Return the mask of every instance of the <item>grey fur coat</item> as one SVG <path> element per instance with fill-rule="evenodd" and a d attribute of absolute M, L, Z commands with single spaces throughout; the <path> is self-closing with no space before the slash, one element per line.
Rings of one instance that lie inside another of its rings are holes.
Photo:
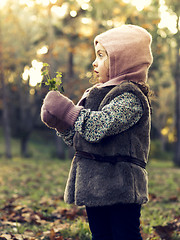
<path fill-rule="evenodd" d="M 75 156 L 73 159 L 66 186 L 64 197 L 66 203 L 74 203 L 80 206 L 84 205 L 89 206 L 101 206 L 110 205 L 118 203 L 134 203 L 143 204 L 148 201 L 148 179 L 146 170 L 135 164 L 128 162 L 117 162 L 113 163 L 109 162 L 101 162 L 94 160 Z M 150 140 L 150 107 L 147 98 L 135 84 L 131 82 L 125 82 L 114 87 L 99 88 L 93 88 L 86 99 L 85 108 L 89 108 L 92 110 L 99 111 L 114 98 L 124 92 L 132 92 L 140 99 L 143 107 L 143 115 L 139 121 L 132 127 L 121 133 L 107 137 L 96 143 L 91 143 L 82 138 L 80 134 L 76 133 L 73 140 L 75 150 L 84 151 L 90 153 L 99 154 L 102 156 L 114 156 L 118 155 L 138 158 L 147 163 L 148 159 Z"/>

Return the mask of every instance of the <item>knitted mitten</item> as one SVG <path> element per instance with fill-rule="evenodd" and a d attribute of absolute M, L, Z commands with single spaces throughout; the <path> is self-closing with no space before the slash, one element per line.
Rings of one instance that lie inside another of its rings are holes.
<path fill-rule="evenodd" d="M 44 100 L 43 108 L 48 112 L 59 120 L 63 121 L 65 123 L 71 127 L 75 124 L 74 123 L 76 120 L 81 109 L 83 109 L 83 107 L 81 106 L 77 106 L 68 98 L 63 95 L 59 92 L 55 91 L 49 91 Z"/>
<path fill-rule="evenodd" d="M 42 122 L 43 122 L 50 128 L 56 129 L 59 132 L 63 132 L 70 128 L 70 126 L 66 123 L 65 122 L 60 120 L 56 117 L 52 115 L 46 110 L 44 104 L 41 109 L 41 118 Z"/>

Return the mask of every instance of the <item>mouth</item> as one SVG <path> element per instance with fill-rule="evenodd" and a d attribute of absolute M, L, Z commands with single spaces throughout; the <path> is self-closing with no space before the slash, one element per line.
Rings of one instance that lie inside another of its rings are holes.
<path fill-rule="evenodd" d="M 99 72 L 98 71 L 94 70 L 94 71 L 98 76 Z"/>

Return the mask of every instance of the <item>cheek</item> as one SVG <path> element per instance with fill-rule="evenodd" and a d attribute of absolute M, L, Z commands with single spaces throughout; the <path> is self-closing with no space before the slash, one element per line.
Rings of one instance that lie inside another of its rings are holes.
<path fill-rule="evenodd" d="M 107 74 L 105 75 L 109 77 L 109 64 L 108 60 L 104 62 L 104 72 Z"/>
<path fill-rule="evenodd" d="M 101 82 L 104 83 L 108 81 L 109 79 L 109 71 L 107 67 L 107 65 L 106 67 L 104 63 L 103 66 L 100 78 Z"/>
<path fill-rule="evenodd" d="M 99 68 L 102 70 L 100 71 L 107 72 L 109 67 L 108 65 L 109 65 L 108 62 L 109 61 L 103 61 L 99 64 Z"/>

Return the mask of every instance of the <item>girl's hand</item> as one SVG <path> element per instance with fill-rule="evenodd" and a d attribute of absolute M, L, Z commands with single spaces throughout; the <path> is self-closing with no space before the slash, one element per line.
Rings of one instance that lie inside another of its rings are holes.
<path fill-rule="evenodd" d="M 47 111 L 44 105 L 43 105 L 41 109 L 41 118 L 42 122 L 43 122 L 50 128 L 57 129 L 58 132 L 63 132 L 70 128 L 70 126 L 64 122 L 58 119 Z"/>
<path fill-rule="evenodd" d="M 74 105 L 74 103 L 68 98 L 62 95 L 60 92 L 56 91 L 49 91 L 44 100 L 44 104 L 43 104 L 42 108 L 46 109 L 48 112 L 59 120 L 63 121 L 65 123 L 70 126 L 73 126 L 77 118 L 80 111 L 83 107 Z"/>

